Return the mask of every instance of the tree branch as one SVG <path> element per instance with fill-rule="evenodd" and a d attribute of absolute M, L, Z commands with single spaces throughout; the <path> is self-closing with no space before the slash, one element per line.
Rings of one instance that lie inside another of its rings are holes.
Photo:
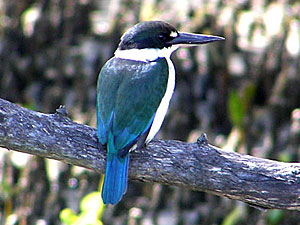
<path fill-rule="evenodd" d="M 275 208 L 295 210 L 300 210 L 300 165 L 296 163 L 285 163 L 224 151 L 207 143 L 206 135 L 202 135 L 196 143 L 187 143 L 171 140 L 154 140 L 144 149 L 137 150 L 131 153 L 129 173 L 129 178 L 149 182 L 156 182 L 168 185 L 174 185 L 227 197 L 238 200 L 263 208 Z M 39 156 L 59 160 L 71 164 L 80 166 L 94 170 L 100 173 L 104 173 L 106 156 L 105 147 L 98 144 L 96 134 L 96 130 L 88 126 L 73 122 L 68 118 L 64 107 L 59 108 L 55 114 L 43 114 L 26 109 L 4 100 L 0 99 L 0 146 L 5 148 Z"/>

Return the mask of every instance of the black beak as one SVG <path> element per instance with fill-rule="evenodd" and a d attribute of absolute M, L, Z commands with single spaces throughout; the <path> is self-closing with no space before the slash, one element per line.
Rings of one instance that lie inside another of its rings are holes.
<path fill-rule="evenodd" d="M 183 44 L 193 45 L 203 44 L 216 41 L 221 41 L 225 40 L 225 38 L 211 35 L 196 34 L 190 33 L 178 32 L 179 35 L 167 43 L 172 45 Z"/>

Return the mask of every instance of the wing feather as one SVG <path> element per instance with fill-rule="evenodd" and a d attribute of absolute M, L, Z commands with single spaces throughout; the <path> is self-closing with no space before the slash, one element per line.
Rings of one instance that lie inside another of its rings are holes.
<path fill-rule="evenodd" d="M 138 141 L 139 137 L 147 132 L 150 128 L 157 109 L 165 93 L 168 79 L 168 67 L 165 59 L 161 58 L 153 62 L 148 63 L 130 60 L 126 60 L 118 58 L 113 58 L 106 63 L 101 71 L 98 79 L 97 96 L 97 123 L 99 140 L 104 145 L 107 141 L 107 135 L 110 131 L 114 137 L 115 147 L 121 151 L 124 148 L 129 149 Z"/>

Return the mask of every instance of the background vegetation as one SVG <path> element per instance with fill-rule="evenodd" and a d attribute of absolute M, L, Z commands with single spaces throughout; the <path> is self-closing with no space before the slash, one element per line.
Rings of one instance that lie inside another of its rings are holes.
<path fill-rule="evenodd" d="M 226 37 L 226 42 L 210 44 L 196 48 L 180 49 L 173 56 L 177 73 L 177 87 L 166 120 L 157 138 L 176 139 L 193 142 L 202 132 L 206 132 L 211 143 L 226 149 L 265 158 L 291 162 L 299 162 L 300 156 L 300 2 L 284 0 L 222 0 L 203 1 L 199 0 L 143 0 L 1 0 L 0 5 L 0 97 L 44 113 L 53 113 L 61 104 L 66 105 L 72 120 L 95 127 L 96 80 L 101 66 L 113 55 L 122 32 L 142 20 L 161 20 L 169 22 L 182 31 L 212 34 Z M 118 206 L 104 208 L 91 200 L 100 197 L 96 194 L 87 196 L 80 204 L 81 199 L 89 193 L 98 190 L 100 175 L 91 171 L 54 161 L 1 149 L 0 154 L 0 224 L 61 224 L 61 222 L 83 224 L 78 218 L 85 215 L 85 209 L 92 204 L 96 216 L 102 215 L 100 219 L 105 224 L 224 224 L 290 225 L 299 224 L 300 217 L 299 212 L 276 210 L 260 211 L 239 202 L 181 188 L 130 181 L 128 192 Z M 102 224 L 99 219 L 93 224 Z"/>

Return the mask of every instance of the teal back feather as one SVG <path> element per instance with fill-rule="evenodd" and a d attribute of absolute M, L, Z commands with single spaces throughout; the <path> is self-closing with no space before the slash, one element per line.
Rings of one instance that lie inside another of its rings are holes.
<path fill-rule="evenodd" d="M 127 188 L 127 181 L 129 156 L 128 152 L 131 147 L 136 144 L 140 137 L 147 133 L 151 126 L 157 109 L 165 93 L 168 80 L 168 66 L 165 58 L 160 58 L 153 62 L 142 62 L 117 58 L 113 58 L 104 65 L 101 71 L 98 79 L 97 96 L 97 118 L 98 138 L 101 144 L 107 144 L 107 157 L 105 178 L 102 190 L 102 196 L 104 203 L 116 204 L 121 199 Z"/>

